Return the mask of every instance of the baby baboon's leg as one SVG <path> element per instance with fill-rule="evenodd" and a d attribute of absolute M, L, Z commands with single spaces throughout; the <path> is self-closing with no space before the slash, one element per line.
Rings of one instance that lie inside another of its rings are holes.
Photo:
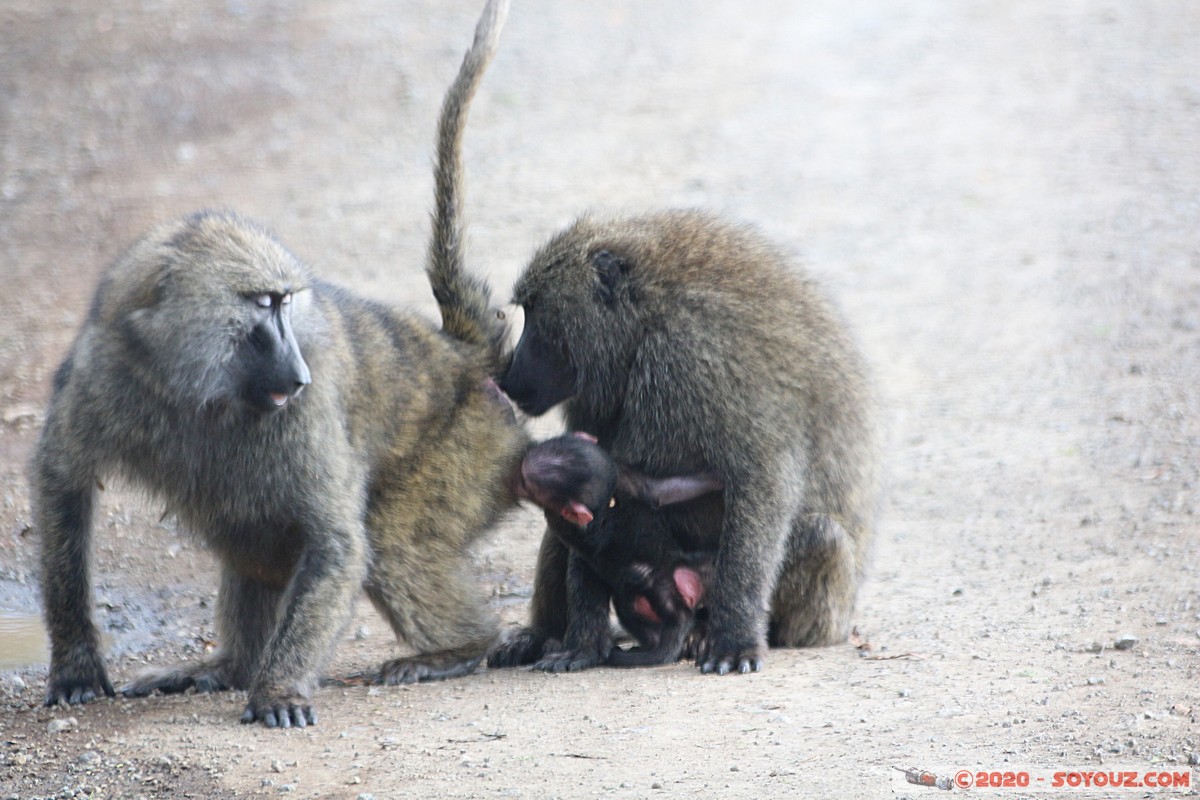
<path fill-rule="evenodd" d="M 534 669 L 554 672 L 579 671 L 605 663 L 612 648 L 611 628 L 609 620 L 610 589 L 578 553 L 569 553 L 567 576 L 567 604 L 569 619 L 562 643 L 551 640 L 541 657 L 534 665 Z"/>
<path fill-rule="evenodd" d="M 194 687 L 198 693 L 248 688 L 259 663 L 263 650 L 276 625 L 282 592 L 257 581 L 242 576 L 227 567 L 222 569 L 217 601 L 216 622 L 219 650 L 210 658 L 143 673 L 121 689 L 128 696 L 145 696 L 157 691 L 165 694 L 182 692 Z"/>
<path fill-rule="evenodd" d="M 787 544 L 787 551 L 774 593 L 769 634 L 770 646 L 794 647 L 829 645 L 845 641 L 848 636 L 860 578 L 854 542 L 840 521 L 826 514 L 808 514 L 796 519 Z"/>

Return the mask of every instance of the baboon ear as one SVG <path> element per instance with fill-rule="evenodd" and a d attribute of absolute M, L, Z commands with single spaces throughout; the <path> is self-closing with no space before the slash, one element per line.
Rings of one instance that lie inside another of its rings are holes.
<path fill-rule="evenodd" d="M 581 528 L 585 527 L 592 521 L 593 515 L 589 509 L 583 504 L 577 501 L 571 501 L 568 505 L 563 507 L 560 512 L 563 518 Z"/>
<path fill-rule="evenodd" d="M 716 473 L 701 473 L 703 474 L 675 476 L 664 478 L 653 478 L 646 476 L 640 487 L 639 496 L 646 502 L 655 507 L 661 507 L 689 501 L 706 494 L 724 489 L 724 483 Z"/>
<path fill-rule="evenodd" d="M 627 261 L 608 250 L 599 250 L 592 257 L 592 262 L 597 275 L 597 296 L 607 305 L 612 305 L 615 300 L 616 288 L 621 278 L 629 270 L 629 265 Z"/>
<path fill-rule="evenodd" d="M 704 595 L 704 587 L 699 573 L 690 567 L 680 566 L 675 569 L 672 576 L 677 590 L 689 609 L 695 609 Z"/>

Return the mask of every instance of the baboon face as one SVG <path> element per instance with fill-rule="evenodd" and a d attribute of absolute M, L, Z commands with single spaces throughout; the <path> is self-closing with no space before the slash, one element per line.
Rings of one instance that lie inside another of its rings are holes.
<path fill-rule="evenodd" d="M 312 378 L 292 328 L 293 313 L 304 314 L 311 301 L 306 274 L 292 256 L 267 235 L 248 235 L 238 228 L 222 227 L 221 235 L 199 236 L 195 230 L 217 225 L 217 217 L 199 217 L 193 228 L 183 228 L 177 235 L 157 244 L 156 251 L 132 262 L 151 265 L 149 274 L 129 275 L 118 271 L 109 282 L 112 292 L 137 287 L 116 304 L 125 321 L 117 326 L 125 335 L 125 345 L 148 368 L 169 371 L 151 381 L 182 407 L 227 406 L 238 404 L 262 414 L 282 409 Z"/>
<path fill-rule="evenodd" d="M 282 408 L 311 381 L 309 370 L 294 336 L 291 325 L 291 311 L 293 292 L 259 292 L 245 299 L 254 307 L 253 327 L 238 344 L 235 362 L 239 363 L 242 376 L 239 382 L 241 398 L 249 407 L 260 412 L 271 412 Z"/>
<path fill-rule="evenodd" d="M 577 375 L 565 343 L 551 331 L 545 330 L 546 324 L 527 310 L 523 330 L 508 370 L 500 384 L 505 393 L 527 414 L 538 416 L 576 394 Z"/>
<path fill-rule="evenodd" d="M 604 229 L 585 218 L 554 239 L 535 256 L 514 289 L 514 302 L 524 309 L 525 325 L 501 387 L 525 413 L 537 416 L 578 394 L 593 400 L 620 396 L 630 356 L 636 346 L 636 332 L 641 330 L 636 289 L 630 267 L 632 260 L 620 243 L 609 239 Z"/>
<path fill-rule="evenodd" d="M 615 492 L 618 481 L 618 468 L 607 452 L 598 447 L 594 438 L 585 433 L 575 432 L 541 442 L 530 449 L 523 460 L 519 478 L 518 494 L 533 501 L 546 510 L 558 514 L 577 526 L 585 526 L 607 505 Z"/>

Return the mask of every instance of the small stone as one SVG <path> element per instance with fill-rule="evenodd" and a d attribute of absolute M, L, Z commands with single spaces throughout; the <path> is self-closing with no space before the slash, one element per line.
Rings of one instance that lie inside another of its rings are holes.
<path fill-rule="evenodd" d="M 1200 752 L 1194 751 L 1188 754 L 1188 764 L 1191 766 L 1196 766 L 1200 765 Z"/>
<path fill-rule="evenodd" d="M 651 788 L 653 789 L 660 790 L 663 788 L 663 784 L 660 782 L 655 782 L 651 784 Z"/>
<path fill-rule="evenodd" d="M 282 773 L 284 770 L 284 765 L 282 761 L 278 760 L 274 760 L 271 764 L 271 770 L 276 773 Z"/>
<path fill-rule="evenodd" d="M 277 792 L 282 794 L 283 793 L 289 793 L 294 792 L 298 787 L 294 784 L 285 784 L 278 787 Z"/>
<path fill-rule="evenodd" d="M 1091 686 L 1104 684 L 1105 680 L 1103 677 L 1094 676 L 1087 679 L 1087 684 Z"/>
<path fill-rule="evenodd" d="M 69 730 L 77 726 L 78 722 L 76 718 L 72 717 L 60 718 L 52 720 L 48 725 L 48 733 L 55 734 Z"/>
<path fill-rule="evenodd" d="M 375 795 L 368 793 L 361 793 L 357 795 L 356 800 L 375 800 Z"/>
<path fill-rule="evenodd" d="M 1113 646 L 1118 650 L 1129 650 L 1138 644 L 1138 638 L 1130 634 L 1125 634 L 1116 639 Z"/>

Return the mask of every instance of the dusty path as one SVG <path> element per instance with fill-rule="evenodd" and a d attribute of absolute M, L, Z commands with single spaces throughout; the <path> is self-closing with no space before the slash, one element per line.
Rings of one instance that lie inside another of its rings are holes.
<path fill-rule="evenodd" d="M 40 709 L 45 666 L 0 673 L 0 797 L 306 797 L 867 797 L 938 794 L 905 784 L 893 765 L 950 771 L 1126 769 L 1185 774 L 1200 793 L 1200 627 L 1200 46 L 1200 9 L 1193 3 L 786 2 L 589 4 L 518 0 L 468 130 L 469 206 L 473 258 L 503 292 L 535 245 L 582 209 L 698 204 L 759 223 L 831 286 L 872 358 L 888 411 L 890 485 L 872 577 L 861 598 L 857 627 L 870 647 L 774 652 L 762 675 L 701 677 L 690 666 L 558 676 L 499 670 L 448 683 L 397 689 L 326 688 L 318 728 L 280 733 L 237 725 L 240 696 L 157 698 L 63 710 Z M 430 194 L 430 145 L 437 104 L 469 36 L 478 2 L 191 2 L 64 4 L 11 0 L 0 9 L 0 612 L 36 612 L 35 540 L 23 472 L 53 368 L 83 315 L 98 269 L 150 223 L 202 206 L 231 205 L 267 223 L 306 261 L 357 290 L 434 313 L 420 267 Z M 118 680 L 149 663 L 195 656 L 210 640 L 214 581 L 208 555 L 158 522 L 159 510 L 118 489 L 108 492 L 98 526 L 98 608 Z M 540 525 L 532 511 L 513 518 L 481 555 L 480 573 L 509 621 L 523 618 Z M 365 602 L 331 674 L 370 668 L 395 649 Z"/>

